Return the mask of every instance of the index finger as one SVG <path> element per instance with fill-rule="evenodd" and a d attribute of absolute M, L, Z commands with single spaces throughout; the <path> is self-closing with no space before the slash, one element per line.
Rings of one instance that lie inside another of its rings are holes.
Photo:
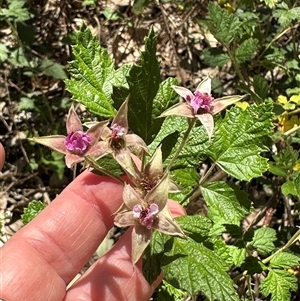
<path fill-rule="evenodd" d="M 86 171 L 75 179 L 56 199 L 31 222 L 12 237 L 1 250 L 0 258 L 8 259 L 0 264 L 0 275 L 1 281 L 0 296 L 9 300 L 26 300 L 24 292 L 31 288 L 22 284 L 30 282 L 33 287 L 42 289 L 36 299 L 31 296 L 30 300 L 40 300 L 39 296 L 43 295 L 46 300 L 61 300 L 65 293 L 65 286 L 78 272 L 90 258 L 113 224 L 112 214 L 118 209 L 122 202 L 123 185 L 109 178 L 96 175 Z M 51 291 L 45 284 L 50 284 L 57 287 Z M 1 287 L 11 288 L 11 292 L 3 291 Z M 45 296 L 41 286 L 44 286 Z M 32 280 L 28 281 L 29 276 Z"/>

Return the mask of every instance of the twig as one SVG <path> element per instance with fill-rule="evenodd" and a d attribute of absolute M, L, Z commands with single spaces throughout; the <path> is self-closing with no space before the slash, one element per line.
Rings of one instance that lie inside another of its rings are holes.
<path fill-rule="evenodd" d="M 264 217 L 266 213 L 269 208 L 275 208 L 277 203 L 275 196 L 272 196 L 267 203 L 257 214 L 249 225 L 246 229 L 245 232 L 249 231 L 255 225 Z"/>

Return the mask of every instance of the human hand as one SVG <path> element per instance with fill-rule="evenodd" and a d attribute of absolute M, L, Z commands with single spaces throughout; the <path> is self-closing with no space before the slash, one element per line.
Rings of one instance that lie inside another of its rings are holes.
<path fill-rule="evenodd" d="M 131 230 L 127 231 L 120 239 L 111 250 L 102 257 L 66 292 L 67 285 L 72 280 L 91 257 L 108 231 L 113 225 L 113 213 L 117 211 L 122 202 L 122 194 L 123 186 L 112 179 L 107 177 L 101 177 L 86 170 L 72 182 L 64 191 L 33 220 L 14 235 L 0 250 L 0 297 L 7 301 L 71 301 L 75 300 L 94 301 L 149 300 L 154 289 L 161 279 L 161 276 L 151 287 L 142 275 L 141 260 L 133 267 L 131 260 Z M 184 214 L 184 210 L 176 202 L 170 202 L 170 208 L 174 216 Z M 0 150 L 0 168 L 4 161 L 4 151 L 1 145 Z"/>

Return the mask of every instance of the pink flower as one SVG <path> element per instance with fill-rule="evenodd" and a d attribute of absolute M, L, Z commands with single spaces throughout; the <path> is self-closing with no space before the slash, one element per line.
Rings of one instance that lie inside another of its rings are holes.
<path fill-rule="evenodd" d="M 96 159 L 99 159 L 104 156 L 108 154 L 112 154 L 114 158 L 120 165 L 129 176 L 139 174 L 138 170 L 132 159 L 130 147 L 148 152 L 148 148 L 144 141 L 140 137 L 135 134 L 128 134 L 129 129 L 127 117 L 128 109 L 128 102 L 126 99 L 119 109 L 111 124 L 106 126 L 101 133 L 101 140 L 99 143 L 100 151 Z"/>
<path fill-rule="evenodd" d="M 157 230 L 165 234 L 174 235 L 185 237 L 185 236 L 179 225 L 174 220 L 170 212 L 167 204 L 169 187 L 169 174 L 167 171 L 154 187 L 143 196 L 131 186 L 129 184 L 125 184 L 123 195 L 124 203 L 115 215 L 115 225 L 121 227 L 134 226 L 132 234 L 132 262 L 136 263 L 150 242 L 153 231 Z"/>
<path fill-rule="evenodd" d="M 84 153 L 87 148 L 91 145 L 91 139 L 88 134 L 87 134 L 82 131 L 78 131 L 74 132 L 71 132 L 65 139 L 65 145 L 68 151 L 69 150 L 71 152 L 76 153 L 80 155 Z"/>
<path fill-rule="evenodd" d="M 66 122 L 67 136 L 61 135 L 54 135 L 50 136 L 36 137 L 32 138 L 32 140 L 38 143 L 42 144 L 51 148 L 61 153 L 65 154 L 65 160 L 67 167 L 72 168 L 75 164 L 84 160 L 86 156 L 97 156 L 100 151 L 100 147 L 98 143 L 101 134 L 103 130 L 107 125 L 107 121 L 101 122 L 95 124 L 85 132 L 83 131 L 83 127 L 79 118 L 75 111 L 73 105 L 69 111 Z"/>
<path fill-rule="evenodd" d="M 173 106 L 162 113 L 161 117 L 170 116 L 181 116 L 189 118 L 198 118 L 206 130 L 208 135 L 209 139 L 211 139 L 214 129 L 214 124 L 213 115 L 217 114 L 228 106 L 242 99 L 242 96 L 235 95 L 223 97 L 224 98 L 214 99 L 211 94 L 211 79 L 207 76 L 197 87 L 195 92 L 193 93 L 188 89 L 183 87 L 177 86 L 172 86 L 175 91 L 185 100 L 185 102 L 181 102 Z"/>
<path fill-rule="evenodd" d="M 142 197 L 148 192 L 154 188 L 161 179 L 164 173 L 163 169 L 163 165 L 162 156 L 161 146 L 159 146 L 154 153 L 150 159 L 141 171 L 135 172 L 128 174 L 129 177 L 134 184 L 135 185 L 135 189 L 139 192 Z M 179 186 L 170 179 L 168 187 L 169 193 L 175 193 L 180 191 Z"/>
<path fill-rule="evenodd" d="M 134 206 L 133 209 L 133 214 L 134 218 L 138 219 L 140 223 L 148 229 L 151 229 L 154 219 L 156 215 L 159 211 L 158 205 L 154 203 L 153 203 L 144 208 L 140 205 L 139 204 Z"/>

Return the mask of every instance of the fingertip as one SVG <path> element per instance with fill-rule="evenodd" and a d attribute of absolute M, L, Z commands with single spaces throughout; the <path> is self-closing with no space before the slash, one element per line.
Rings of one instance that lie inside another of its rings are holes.
<path fill-rule="evenodd" d="M 5 151 L 3 146 L 0 142 L 0 170 L 1 170 L 4 164 L 5 160 Z"/>
<path fill-rule="evenodd" d="M 171 212 L 174 217 L 183 216 L 181 215 L 186 215 L 186 212 L 184 208 L 177 202 L 173 200 L 168 200 L 168 205 Z"/>

